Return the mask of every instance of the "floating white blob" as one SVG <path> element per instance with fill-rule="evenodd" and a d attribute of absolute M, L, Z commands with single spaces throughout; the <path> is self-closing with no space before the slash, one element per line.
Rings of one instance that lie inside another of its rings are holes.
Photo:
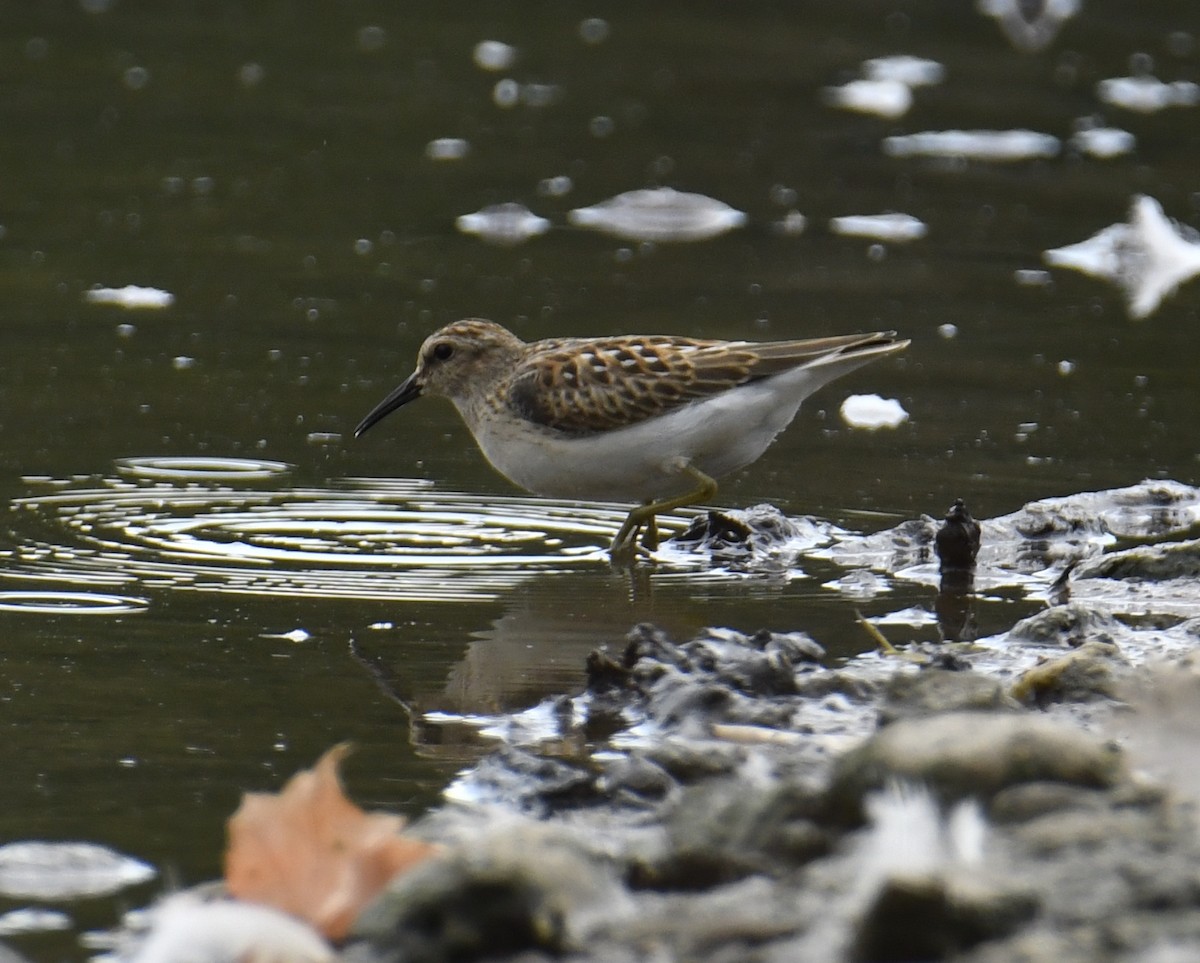
<path fill-rule="evenodd" d="M 937 330 L 940 337 L 947 340 L 957 337 L 959 330 L 957 325 L 948 322 L 940 325 Z"/>
<path fill-rule="evenodd" d="M 473 51 L 473 60 L 480 69 L 491 71 L 498 71 L 507 69 L 513 65 L 517 58 L 517 48 L 500 41 L 492 40 L 486 40 L 477 43 Z"/>
<path fill-rule="evenodd" d="M 883 241 L 896 242 L 906 242 L 924 237 L 928 230 L 927 225 L 914 216 L 901 213 L 886 213 L 874 215 L 851 215 L 832 218 L 829 227 L 835 233 L 847 236 L 865 237 Z"/>
<path fill-rule="evenodd" d="M 1101 159 L 1105 159 L 1130 154 L 1136 148 L 1136 137 L 1130 132 L 1122 129 L 1107 127 L 1089 127 L 1078 131 L 1071 137 L 1070 144 L 1074 149 Z"/>
<path fill-rule="evenodd" d="M 308 641 L 312 636 L 308 631 L 302 628 L 297 628 L 288 632 L 282 633 L 273 633 L 261 634 L 259 638 L 270 639 L 279 639 L 298 644 Z"/>
<path fill-rule="evenodd" d="M 1136 319 L 1148 317 L 1181 285 L 1200 273 L 1200 243 L 1195 232 L 1166 218 L 1160 204 L 1151 197 L 1141 195 L 1134 197 L 1128 222 L 1111 225 L 1081 243 L 1044 251 L 1044 260 L 1052 266 L 1068 268 L 1110 281 L 1122 289 L 1130 316 Z"/>
<path fill-rule="evenodd" d="M 546 233 L 551 227 L 550 221 L 535 214 L 522 204 L 510 202 L 486 207 L 476 212 L 459 216 L 456 220 L 456 227 L 462 233 L 476 236 L 493 244 L 512 246 L 523 243 L 533 237 Z"/>
<path fill-rule="evenodd" d="M 887 137 L 883 143 L 883 152 L 894 157 L 958 157 L 975 160 L 1009 162 L 1058 156 L 1061 145 L 1059 139 L 1048 134 L 1023 129 L 1001 130 L 959 130 L 931 131 Z"/>
<path fill-rule="evenodd" d="M 87 303 L 111 305 L 128 309 L 160 309 L 168 307 L 173 304 L 175 299 L 173 294 L 162 289 L 133 285 L 127 285 L 120 288 L 96 286 L 84 292 L 84 299 Z"/>
<path fill-rule="evenodd" d="M 111 894 L 127 887 L 148 881 L 158 875 L 153 867 L 99 845 L 85 842 L 19 841 L 0 846 L 0 894 L 8 898 L 35 899 L 47 901 L 83 899 Z"/>
<path fill-rule="evenodd" d="M 892 81 L 901 83 L 911 88 L 938 85 L 944 80 L 945 72 L 943 65 L 934 60 L 907 55 L 897 55 L 870 59 L 862 63 L 863 72 L 867 79 L 877 81 Z"/>
<path fill-rule="evenodd" d="M 903 116 L 912 107 L 913 97 L 911 89 L 906 83 L 895 80 L 858 79 L 837 87 L 828 87 L 823 90 L 822 96 L 825 103 L 839 108 L 893 119 Z"/>
<path fill-rule="evenodd" d="M 574 225 L 597 230 L 622 238 L 640 241 L 698 241 L 712 238 L 744 225 L 747 215 L 722 202 L 700 194 L 680 192 L 670 188 L 658 188 L 630 191 L 590 207 L 574 209 L 568 213 L 568 220 Z"/>
<path fill-rule="evenodd" d="M 852 395 L 846 398 L 841 407 L 840 412 L 843 421 L 851 427 L 872 430 L 883 428 L 896 428 L 910 417 L 898 400 L 883 398 L 875 393 L 863 395 Z"/>
<path fill-rule="evenodd" d="M 467 156 L 470 151 L 470 143 L 463 138 L 436 138 L 426 145 L 425 154 L 428 159 L 438 161 L 450 161 L 459 160 Z"/>
<path fill-rule="evenodd" d="M 1102 79 L 1097 85 L 1097 96 L 1108 104 L 1141 113 L 1153 113 L 1172 107 L 1188 107 L 1200 104 L 1200 85 L 1189 81 L 1163 82 L 1149 76 Z"/>
<path fill-rule="evenodd" d="M 1077 14 L 1081 7 L 1081 0 L 1043 0 L 1039 3 L 1032 3 L 1027 0 L 978 0 L 977 9 L 983 14 L 994 18 L 1009 41 L 1015 48 L 1024 52 L 1034 52 L 1044 49 L 1055 39 L 1065 22 Z"/>

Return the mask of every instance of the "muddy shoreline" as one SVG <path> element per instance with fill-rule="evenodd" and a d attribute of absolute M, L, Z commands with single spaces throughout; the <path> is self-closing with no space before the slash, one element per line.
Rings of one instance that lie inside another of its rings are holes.
<path fill-rule="evenodd" d="M 1170 482 L 1147 482 L 1131 488 L 1035 502 L 1016 514 L 983 522 L 973 593 L 1012 589 L 1045 599 L 1045 609 L 991 638 L 971 637 L 970 592 L 953 608 L 963 642 L 908 643 L 902 622 L 878 621 L 889 646 L 837 663 L 803 631 L 745 633 L 714 627 L 682 641 L 646 624 L 588 657 L 588 686 L 543 703 L 541 727 L 508 725 L 500 744 L 447 788 L 446 805 L 415 823 L 412 833 L 444 846 L 444 855 L 398 878 L 359 919 L 337 958 L 360 963 L 459 960 L 960 961 L 1182 960 L 1200 958 L 1200 845 L 1196 809 L 1200 683 L 1200 491 Z M 942 574 L 931 551 L 940 521 L 927 517 L 875 535 L 842 537 L 813 549 L 862 577 L 873 573 L 936 584 Z M 748 566 L 778 566 L 787 553 L 788 521 L 761 508 L 694 532 L 692 548 Z M 139 959 L 134 938 L 122 958 Z"/>

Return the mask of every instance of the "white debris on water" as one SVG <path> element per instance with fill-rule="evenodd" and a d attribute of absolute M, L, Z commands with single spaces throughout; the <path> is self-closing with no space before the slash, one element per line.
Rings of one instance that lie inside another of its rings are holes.
<path fill-rule="evenodd" d="M 460 216 L 456 219 L 456 227 L 461 233 L 477 236 L 490 243 L 507 246 L 514 246 L 547 232 L 551 226 L 550 221 L 535 214 L 522 204 L 510 202 L 486 207 L 478 211 Z"/>
<path fill-rule="evenodd" d="M 912 89 L 904 82 L 888 79 L 855 79 L 841 86 L 828 87 L 823 90 L 822 96 L 825 103 L 842 109 L 894 119 L 901 117 L 911 108 L 913 101 Z"/>
<path fill-rule="evenodd" d="M 669 188 L 655 188 L 627 192 L 591 206 L 570 211 L 567 217 L 571 224 L 596 230 L 629 240 L 646 241 L 698 241 L 713 238 L 745 224 L 747 215 L 722 202 L 700 194 L 679 191 Z"/>
<path fill-rule="evenodd" d="M 161 309 L 171 306 L 175 300 L 174 295 L 168 291 L 148 286 L 127 285 L 119 288 L 97 286 L 84 291 L 84 299 L 87 303 L 109 305 L 130 309 Z"/>
<path fill-rule="evenodd" d="M 896 428 L 910 417 L 898 400 L 883 398 L 876 394 L 850 395 L 843 403 L 840 410 L 841 417 L 850 427 L 872 430 L 883 428 Z"/>
<path fill-rule="evenodd" d="M 1048 134 L 1024 129 L 1005 130 L 954 130 L 930 131 L 887 137 L 883 143 L 883 152 L 894 157 L 944 157 L 997 162 L 1009 162 L 1056 157 L 1062 146 L 1058 138 Z"/>
<path fill-rule="evenodd" d="M 907 214 L 890 212 L 881 214 L 867 215 L 851 215 L 835 217 L 830 220 L 830 228 L 834 233 L 846 236 L 865 237 L 894 243 L 911 241 L 924 237 L 928 231 L 927 225 L 916 217 Z"/>
<path fill-rule="evenodd" d="M 1178 81 L 1167 83 L 1150 76 L 1136 76 L 1104 79 L 1098 82 L 1096 90 L 1097 96 L 1108 104 L 1139 113 L 1155 113 L 1171 107 L 1190 107 L 1200 104 L 1200 85 L 1190 81 Z"/>
<path fill-rule="evenodd" d="M 1179 225 L 1166 217 L 1160 204 L 1150 196 L 1140 195 L 1133 198 L 1128 222 L 1110 225 L 1080 243 L 1044 251 L 1043 258 L 1051 266 L 1071 269 L 1115 283 L 1124 293 L 1129 314 L 1135 319 L 1142 319 L 1154 313 L 1163 301 L 1179 287 L 1200 273 L 1200 240 L 1193 229 Z"/>
<path fill-rule="evenodd" d="M 501 41 L 493 40 L 487 40 L 477 43 L 473 51 L 473 62 L 481 69 L 489 71 L 498 71 L 508 69 L 516 62 L 518 50 L 514 47 Z"/>
<path fill-rule="evenodd" d="M 908 55 L 895 55 L 869 59 L 862 64 L 864 75 L 871 80 L 888 80 L 902 83 L 911 88 L 937 85 L 943 81 L 945 76 L 945 67 L 935 60 Z"/>
<path fill-rule="evenodd" d="M 445 137 L 432 140 L 426 145 L 425 155 L 428 159 L 436 161 L 448 161 L 461 160 L 470 153 L 470 143 L 466 140 L 461 138 Z"/>

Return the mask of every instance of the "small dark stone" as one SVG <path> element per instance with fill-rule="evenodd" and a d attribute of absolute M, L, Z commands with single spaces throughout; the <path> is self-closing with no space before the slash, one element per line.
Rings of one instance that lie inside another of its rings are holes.
<path fill-rule="evenodd" d="M 631 678 L 629 667 L 612 659 L 605 653 L 599 650 L 593 650 L 586 658 L 587 689 L 591 692 L 598 692 L 629 686 Z"/>
<path fill-rule="evenodd" d="M 1030 893 L 987 889 L 976 884 L 957 885 L 937 877 L 895 877 L 885 881 L 860 924 L 849 958 L 864 963 L 911 963 L 948 959 L 985 941 L 1006 935 L 1031 918 L 1037 910 L 1037 901 Z"/>
<path fill-rule="evenodd" d="M 935 546 L 942 571 L 974 569 L 976 557 L 980 546 L 980 525 L 972 518 L 962 498 L 957 498 L 947 513 L 943 525 L 939 528 L 935 537 Z"/>
<path fill-rule="evenodd" d="M 673 538 L 674 542 L 699 544 L 720 543 L 725 545 L 745 543 L 750 537 L 752 530 L 746 523 L 715 510 L 711 510 L 704 514 L 696 516 L 686 530 Z"/>

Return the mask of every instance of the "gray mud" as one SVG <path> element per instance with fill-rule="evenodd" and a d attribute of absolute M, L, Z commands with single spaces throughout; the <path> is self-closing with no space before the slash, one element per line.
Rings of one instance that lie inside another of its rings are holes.
<path fill-rule="evenodd" d="M 421 820 L 413 831 L 447 846 L 447 854 L 402 877 L 360 919 L 342 958 L 367 963 L 467 960 L 903 961 L 1178 961 L 1200 959 L 1200 846 L 1195 802 L 1200 788 L 1200 541 L 1200 492 L 1172 482 L 1148 482 L 1128 489 L 1040 501 L 1010 516 L 985 521 L 974 580 L 942 587 L 957 595 L 947 642 L 906 643 L 895 623 L 881 625 L 896 647 L 836 662 L 808 635 L 709 628 L 691 639 L 674 639 L 648 624 L 588 659 L 588 686 L 540 707 L 548 727 L 499 727 L 512 735 L 451 785 L 445 806 Z M 885 580 L 940 581 L 933 548 L 938 522 L 928 517 L 867 537 L 842 534 L 812 553 Z M 791 524 L 766 508 L 694 526 L 685 547 L 749 569 L 803 563 L 786 549 Z M 964 632 L 974 597 L 1002 589 L 1046 600 L 1043 610 L 986 639 Z"/>

